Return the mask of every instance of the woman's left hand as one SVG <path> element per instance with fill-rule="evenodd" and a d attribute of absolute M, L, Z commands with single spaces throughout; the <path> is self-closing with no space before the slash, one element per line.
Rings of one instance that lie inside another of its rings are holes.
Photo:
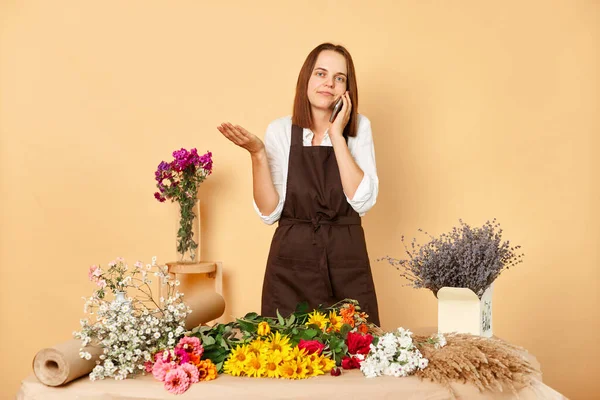
<path fill-rule="evenodd" d="M 331 136 L 343 136 L 343 131 L 349 120 L 351 115 L 352 106 L 348 90 L 341 96 L 342 98 L 343 104 L 342 108 L 332 123 L 331 123 L 329 131 Z"/>

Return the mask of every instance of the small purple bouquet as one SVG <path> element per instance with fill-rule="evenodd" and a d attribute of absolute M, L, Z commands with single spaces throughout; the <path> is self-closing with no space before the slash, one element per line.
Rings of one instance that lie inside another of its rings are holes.
<path fill-rule="evenodd" d="M 194 207 L 197 201 L 197 193 L 198 187 L 212 172 L 212 153 L 208 152 L 200 157 L 195 147 L 189 151 L 183 148 L 173 152 L 174 159 L 169 163 L 161 161 L 155 173 L 158 191 L 154 193 L 154 197 L 162 203 L 167 199 L 180 205 L 180 224 L 177 235 L 177 250 L 182 261 L 195 261 L 198 244 L 194 239 L 194 220 L 196 216 L 194 212 Z"/>

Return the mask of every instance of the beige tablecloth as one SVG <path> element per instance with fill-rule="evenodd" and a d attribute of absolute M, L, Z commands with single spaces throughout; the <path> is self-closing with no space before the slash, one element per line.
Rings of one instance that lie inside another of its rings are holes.
<path fill-rule="evenodd" d="M 401 378 L 387 377 L 365 378 L 359 370 L 350 370 L 337 377 L 327 375 L 296 381 L 281 379 L 234 377 L 222 374 L 212 381 L 193 384 L 186 393 L 176 396 L 166 391 L 162 383 L 148 375 L 122 381 L 108 380 L 91 382 L 86 376 L 61 387 L 48 387 L 42 384 L 32 375 L 25 379 L 17 396 L 17 400 L 67 400 L 71 399 L 84 400 L 183 399 L 257 399 L 261 400 L 274 399 L 325 399 L 330 400 L 363 399 L 418 399 L 439 400 L 452 398 L 447 389 L 437 384 L 420 380 L 414 376 Z M 508 391 L 503 393 L 479 392 L 474 385 L 453 384 L 459 399 L 511 399 L 516 398 Z M 533 386 L 519 391 L 519 399 L 566 399 L 562 395 L 538 380 Z"/>

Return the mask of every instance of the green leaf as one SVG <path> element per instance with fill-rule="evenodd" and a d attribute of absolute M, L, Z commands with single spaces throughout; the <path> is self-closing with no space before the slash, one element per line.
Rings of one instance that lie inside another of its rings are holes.
<path fill-rule="evenodd" d="M 204 347 L 211 345 L 216 343 L 216 342 L 214 338 L 209 336 L 205 336 L 203 339 L 202 343 Z"/>
<path fill-rule="evenodd" d="M 257 328 L 257 326 L 250 322 L 248 322 L 238 319 L 238 323 L 241 329 L 245 332 L 256 332 Z"/>
<path fill-rule="evenodd" d="M 303 331 L 301 335 L 303 339 L 307 340 L 311 340 L 313 338 L 317 335 L 318 331 L 314 329 L 307 329 Z"/>
<path fill-rule="evenodd" d="M 297 328 L 293 328 L 292 330 L 292 334 L 295 335 L 297 335 L 299 331 L 298 330 Z"/>
<path fill-rule="evenodd" d="M 251 320 L 255 320 L 258 316 L 258 314 L 254 312 L 249 312 L 251 313 L 246 314 L 244 318 L 244 319 Z"/>
<path fill-rule="evenodd" d="M 344 323 L 340 329 L 340 333 L 344 338 L 352 329 L 352 327 L 348 324 Z"/>
<path fill-rule="evenodd" d="M 295 312 L 298 313 L 302 314 L 307 313 L 309 308 L 308 303 L 309 302 L 304 301 L 302 302 L 297 304 Z"/>
<path fill-rule="evenodd" d="M 280 313 L 278 309 L 277 308 L 276 312 L 278 320 L 280 325 L 285 326 L 285 321 L 281 314 Z"/>
<path fill-rule="evenodd" d="M 295 321 L 296 319 L 294 314 L 292 314 L 289 319 L 288 322 L 288 326 L 292 326 L 292 325 Z"/>

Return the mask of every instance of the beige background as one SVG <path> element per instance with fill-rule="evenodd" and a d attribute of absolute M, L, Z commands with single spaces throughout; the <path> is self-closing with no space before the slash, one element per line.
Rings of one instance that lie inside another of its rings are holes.
<path fill-rule="evenodd" d="M 494 333 L 530 350 L 542 363 L 546 383 L 573 399 L 587 399 L 599 392 L 598 244 L 600 237 L 598 174 L 599 89 L 600 7 L 597 1 L 422 2 L 307 1 L 203 2 L 96 1 L 4 1 L 0 3 L 0 179 L 2 198 L 0 210 L 0 353 L 3 359 L 1 379 L 4 398 L 10 398 L 31 369 L 31 359 L 39 349 L 69 338 L 82 314 L 82 296 L 92 293 L 86 270 L 93 263 L 105 264 L 117 256 L 148 261 L 155 255 L 164 262 L 174 257 L 174 205 L 153 200 L 155 166 L 179 146 L 214 152 L 215 172 L 201 188 L 204 260 L 223 260 L 228 319 L 259 308 L 264 265 L 274 227 L 263 225 L 251 207 L 250 158 L 223 138 L 215 128 L 223 120 L 238 123 L 262 137 L 269 121 L 290 113 L 297 73 L 309 50 L 325 40 L 345 44 L 354 56 L 358 76 L 361 112 L 372 120 L 381 188 L 378 203 L 363 220 L 385 329 L 436 325 L 436 299 L 429 291 L 409 288 L 390 265 L 375 260 L 385 255 L 402 257 L 401 235 L 415 236 L 419 227 L 436 234 L 448 231 L 461 218 L 475 226 L 495 217 L 502 223 L 505 238 L 523 246 L 526 262 L 502 275 L 494 287 Z"/>

